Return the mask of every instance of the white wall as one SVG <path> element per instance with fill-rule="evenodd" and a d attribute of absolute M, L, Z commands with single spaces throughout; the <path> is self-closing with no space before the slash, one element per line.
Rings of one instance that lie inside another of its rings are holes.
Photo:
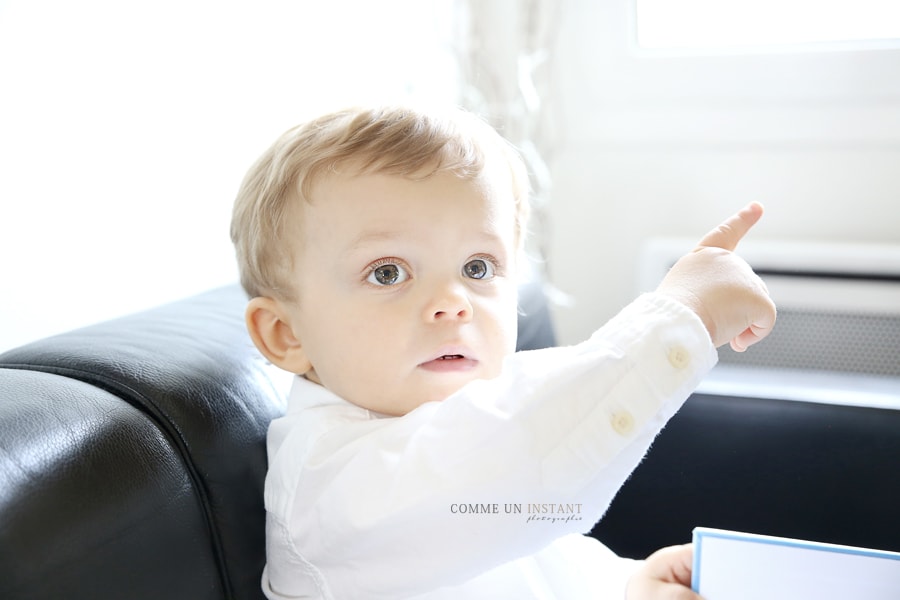
<path fill-rule="evenodd" d="M 379 3 L 366 0 L 223 2 L 208 0 L 167 0 L 137 3 L 112 0 L 7 0 L 0 3 L 0 305 L 0 350 L 51 334 L 172 300 L 237 280 L 228 232 L 231 203 L 244 171 L 279 133 L 311 115 L 359 100 L 394 97 L 455 100 L 457 91 L 455 68 L 447 45 L 453 22 L 448 16 L 450 1 L 391 0 Z"/>
<path fill-rule="evenodd" d="M 795 53 L 691 56 L 640 54 L 630 44 L 631 0 L 565 0 L 556 49 L 551 119 L 557 129 L 551 166 L 555 185 L 550 210 L 549 268 L 554 284 L 572 297 L 575 305 L 554 310 L 562 342 L 578 342 L 628 302 L 637 291 L 636 267 L 641 244 L 651 236 L 685 236 L 696 239 L 749 200 L 764 202 L 768 213 L 751 235 L 753 240 L 778 240 L 900 243 L 900 77 L 900 49 Z"/>

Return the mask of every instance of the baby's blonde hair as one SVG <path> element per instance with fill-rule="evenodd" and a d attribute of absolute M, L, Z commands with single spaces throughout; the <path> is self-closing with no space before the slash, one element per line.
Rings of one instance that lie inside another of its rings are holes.
<path fill-rule="evenodd" d="M 425 111 L 403 106 L 386 107 L 349 109 L 328 114 L 288 130 L 255 162 L 244 178 L 235 201 L 231 225 L 231 237 L 235 246 L 242 285 L 250 297 L 263 296 L 293 300 L 294 293 L 289 279 L 296 240 L 286 239 L 286 221 L 302 217 L 300 205 L 311 200 L 310 194 L 315 183 L 339 167 L 352 169 L 355 174 L 383 173 L 423 179 L 440 172 L 450 172 L 464 179 L 485 177 L 487 159 L 507 166 L 510 186 L 516 207 L 516 244 L 521 247 L 528 214 L 529 181 L 525 166 L 517 151 L 490 126 L 474 115 L 460 109 L 445 111 Z"/>

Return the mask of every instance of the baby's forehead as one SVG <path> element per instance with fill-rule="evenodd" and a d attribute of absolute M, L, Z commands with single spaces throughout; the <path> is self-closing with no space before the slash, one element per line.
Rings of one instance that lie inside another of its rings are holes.
<path fill-rule="evenodd" d="M 323 252 L 338 259 L 344 256 L 349 263 L 373 253 L 415 253 L 416 249 L 442 247 L 445 258 L 457 250 L 468 253 L 473 249 L 506 257 L 516 248 L 517 234 L 515 204 L 509 192 L 502 194 L 476 178 L 464 178 L 448 172 L 434 173 L 419 179 L 388 173 L 344 173 L 336 172 L 320 182 L 312 199 L 303 210 L 300 227 L 294 230 L 302 245 L 301 252 Z"/>
<path fill-rule="evenodd" d="M 336 170 L 319 180 L 312 190 L 309 201 L 303 209 L 308 226 L 316 226 L 315 221 L 335 223 L 351 220 L 385 224 L 410 222 L 417 218 L 426 222 L 446 218 L 448 210 L 454 211 L 462 221 L 496 224 L 505 230 L 508 224 L 511 233 L 515 233 L 516 214 L 518 209 L 512 186 L 507 182 L 484 176 L 467 176 L 447 171 L 407 174 L 389 172 L 367 172 Z"/>
<path fill-rule="evenodd" d="M 384 180 L 421 183 L 423 188 L 428 188 L 431 183 L 454 180 L 481 196 L 499 221 L 506 221 L 511 215 L 513 219 L 513 234 L 517 240 L 521 239 L 527 212 L 527 184 L 522 182 L 522 174 L 515 169 L 506 153 L 497 148 L 490 151 L 479 154 L 478 159 L 454 160 L 443 155 L 433 156 L 427 161 L 418 162 L 399 159 L 407 155 L 383 155 L 375 160 L 364 152 L 317 164 L 307 171 L 301 183 L 299 208 L 293 210 L 303 211 L 304 205 L 313 207 L 334 200 L 336 194 L 354 188 L 356 195 L 365 195 L 357 188 Z"/>

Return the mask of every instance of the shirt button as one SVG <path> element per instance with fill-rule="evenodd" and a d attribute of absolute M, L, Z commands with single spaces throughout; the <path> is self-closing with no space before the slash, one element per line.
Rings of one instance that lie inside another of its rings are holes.
<path fill-rule="evenodd" d="M 623 410 L 615 413 L 611 417 L 611 424 L 614 431 L 619 434 L 624 436 L 629 434 L 633 431 L 635 424 L 634 417 L 628 412 Z"/>
<path fill-rule="evenodd" d="M 669 351 L 668 355 L 668 359 L 671 365 L 677 369 L 684 369 L 689 365 L 691 357 L 688 351 L 684 347 L 676 346 Z"/>

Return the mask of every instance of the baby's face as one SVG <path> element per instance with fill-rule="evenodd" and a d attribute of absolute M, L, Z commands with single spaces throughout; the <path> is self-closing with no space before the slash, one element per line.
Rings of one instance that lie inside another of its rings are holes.
<path fill-rule="evenodd" d="M 491 187 L 444 173 L 421 180 L 378 174 L 354 176 L 331 175 L 315 187 L 314 202 L 303 207 L 293 275 L 298 301 L 289 308 L 292 329 L 313 367 L 306 375 L 356 405 L 382 413 L 401 416 L 426 402 L 443 400 L 472 380 L 498 376 L 503 358 L 515 350 L 517 319 L 516 252 L 514 236 L 515 205 L 510 190 Z"/>

